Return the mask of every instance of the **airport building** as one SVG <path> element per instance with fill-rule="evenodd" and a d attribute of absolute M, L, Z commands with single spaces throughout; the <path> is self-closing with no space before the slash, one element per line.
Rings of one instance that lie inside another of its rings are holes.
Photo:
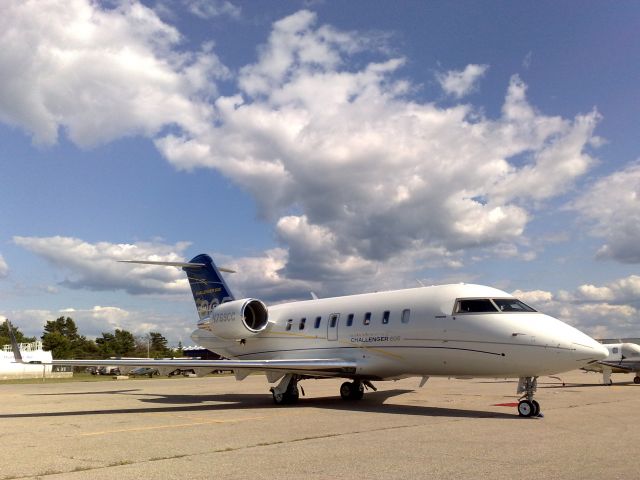
<path fill-rule="evenodd" d="M 194 359 L 211 360 L 215 360 L 222 359 L 223 357 L 203 347 L 199 346 L 188 346 L 183 348 L 183 355 L 190 358 Z"/>
<path fill-rule="evenodd" d="M 603 344 L 627 343 L 632 343 L 640 345 L 640 338 L 619 338 L 615 339 L 599 339 L 598 341 Z"/>
<path fill-rule="evenodd" d="M 64 366 L 57 366 L 37 364 L 28 364 L 16 363 L 13 351 L 11 345 L 5 345 L 0 352 L 0 380 L 28 378 L 50 378 L 71 377 L 73 373 L 72 368 Z M 51 351 L 44 351 L 41 340 L 31 343 L 22 343 L 18 345 L 23 358 L 27 362 L 51 362 L 52 356 Z"/>

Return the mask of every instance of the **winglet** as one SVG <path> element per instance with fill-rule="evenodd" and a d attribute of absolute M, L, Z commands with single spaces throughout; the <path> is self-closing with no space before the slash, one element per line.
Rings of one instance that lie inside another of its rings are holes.
<path fill-rule="evenodd" d="M 14 331 L 11 323 L 8 319 L 6 320 L 8 327 L 9 335 L 15 359 L 15 362 L 20 363 L 24 363 Z"/>

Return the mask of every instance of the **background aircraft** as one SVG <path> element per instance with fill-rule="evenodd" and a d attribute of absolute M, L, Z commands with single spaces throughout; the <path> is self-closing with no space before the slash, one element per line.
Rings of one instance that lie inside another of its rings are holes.
<path fill-rule="evenodd" d="M 582 368 L 585 370 L 603 372 L 603 384 L 611 384 L 612 381 L 610 377 L 612 373 L 631 373 L 635 372 L 635 376 L 633 380 L 635 384 L 640 384 L 640 345 L 632 343 L 617 343 L 615 344 L 607 344 L 603 345 L 608 351 L 608 356 L 603 360 L 589 364 Z"/>
<path fill-rule="evenodd" d="M 132 261 L 136 263 L 181 267 L 187 274 L 199 315 L 198 327 L 192 334 L 193 341 L 230 360 L 53 360 L 53 364 L 82 366 L 107 364 L 118 365 L 121 369 L 144 366 L 162 369 L 193 368 L 200 372 L 215 369 L 232 369 L 239 381 L 255 370 L 265 372 L 269 383 L 279 382 L 271 391 L 275 404 L 295 403 L 299 397 L 298 381 L 311 378 L 341 377 L 349 380 L 341 385 L 340 394 L 344 400 L 360 400 L 366 387 L 373 389 L 372 381 L 390 380 L 414 376 L 422 377 L 421 386 L 432 376 L 520 378 L 517 391 L 522 396 L 517 408 L 520 416 L 540 416 L 540 405 L 534 398 L 538 375 L 549 375 L 578 368 L 586 363 L 605 359 L 609 351 L 585 334 L 555 318 L 542 314 L 505 292 L 487 286 L 464 284 L 444 285 L 286 303 L 268 307 L 261 301 L 253 298 L 235 299 L 209 255 L 202 254 L 185 263 L 169 262 Z M 14 344 L 16 359 L 20 362 L 18 347 Z"/>

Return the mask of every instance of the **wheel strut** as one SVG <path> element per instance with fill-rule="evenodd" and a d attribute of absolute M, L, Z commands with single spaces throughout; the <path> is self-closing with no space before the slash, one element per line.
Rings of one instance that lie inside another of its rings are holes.
<path fill-rule="evenodd" d="M 274 403 L 277 405 L 291 404 L 296 403 L 299 399 L 299 393 L 298 386 L 299 376 L 292 374 L 286 374 L 276 387 L 271 387 L 270 390 L 272 394 Z"/>
<path fill-rule="evenodd" d="M 527 417 L 541 417 L 543 416 L 540 410 L 540 405 L 534 398 L 534 394 L 537 389 L 537 377 L 521 377 L 518 384 L 517 393 L 522 393 L 518 406 L 518 412 L 520 416 Z"/>

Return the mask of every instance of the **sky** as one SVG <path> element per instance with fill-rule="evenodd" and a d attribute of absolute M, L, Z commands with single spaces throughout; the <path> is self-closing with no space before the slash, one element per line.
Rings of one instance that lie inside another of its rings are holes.
<path fill-rule="evenodd" d="M 252 1 L 210 0 L 91 1 L 5 0 L 0 8 L 0 317 L 10 318 L 25 334 L 40 336 L 45 323 L 62 315 L 72 317 L 87 338 L 121 327 L 139 335 L 158 330 L 172 342 L 188 345 L 197 316 L 186 280 L 179 268 L 125 265 L 116 260 L 186 261 L 200 253 L 209 253 L 217 264 L 238 271 L 225 277 L 237 298 L 252 297 L 271 303 L 321 297 L 458 282 L 477 283 L 498 287 L 598 338 L 637 337 L 640 333 L 640 47 L 637 37 L 639 2 L 385 1 Z"/>

